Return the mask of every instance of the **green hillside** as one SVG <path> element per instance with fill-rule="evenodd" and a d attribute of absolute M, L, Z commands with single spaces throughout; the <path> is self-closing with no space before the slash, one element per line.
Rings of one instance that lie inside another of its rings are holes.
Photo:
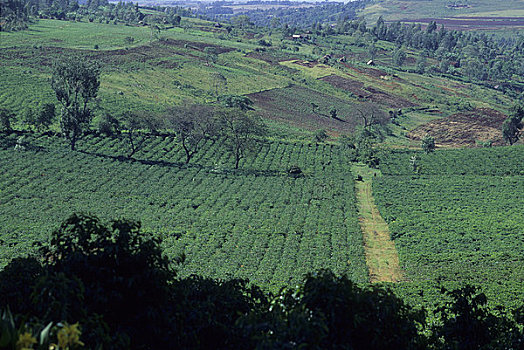
<path fill-rule="evenodd" d="M 413 73 L 419 53 L 415 50 L 408 50 L 404 66 L 400 69 L 393 64 L 391 56 L 392 44 L 380 41 L 376 43 L 375 68 L 365 65 L 369 58 L 368 47 L 362 43 L 360 35 L 333 35 L 315 40 L 293 41 L 279 33 L 261 33 L 252 38 L 229 34 L 225 30 L 207 31 L 203 25 L 180 27 L 164 30 L 153 36 L 149 28 L 108 24 L 40 20 L 28 30 L 3 34 L 0 44 L 1 74 L 0 107 L 8 108 L 21 116 L 29 109 L 35 109 L 40 102 L 56 103 L 49 82 L 52 62 L 63 55 L 77 54 L 98 62 L 102 66 L 101 84 L 98 102 L 99 114 L 105 111 L 116 115 L 128 109 L 150 110 L 161 113 L 166 106 L 189 101 L 201 103 L 215 101 L 220 94 L 249 95 L 255 100 L 257 111 L 274 122 L 277 130 L 284 129 L 288 133 L 297 127 L 311 131 L 323 128 L 333 135 L 347 134 L 362 122 L 357 109 L 369 102 L 386 112 L 401 108 L 404 113 L 397 126 L 392 126 L 393 143 L 406 143 L 406 131 L 433 118 L 449 116 L 466 104 L 470 108 L 490 107 L 505 114 L 514 101 L 501 92 L 443 75 L 421 75 Z M 298 121 L 287 115 L 295 109 L 288 109 L 280 98 L 297 102 L 308 118 Z M 329 119 L 329 110 L 334 107 L 339 111 L 341 121 Z M 274 43 L 271 47 L 260 46 L 260 40 Z M 320 106 L 317 111 L 310 110 L 311 102 Z M 439 63 L 428 59 L 427 67 Z M 332 58 L 325 62 L 321 59 L 327 54 Z M 271 104 L 266 103 L 267 98 L 273 99 Z M 210 29 L 213 23 L 205 22 Z M 268 97 L 278 92 L 278 97 Z"/>
<path fill-rule="evenodd" d="M 467 282 L 483 285 L 496 304 L 516 305 L 522 294 L 521 223 L 517 215 L 521 205 L 523 148 L 520 144 L 509 148 L 439 149 L 461 146 L 496 146 L 506 143 L 500 129 L 515 104 L 522 101 L 524 47 L 518 40 L 507 42 L 438 28 L 342 20 L 309 28 L 260 28 L 247 23 L 232 25 L 182 16 L 178 24 L 163 23 L 162 12 L 149 10 L 147 14 L 159 16 L 157 24 L 80 18 L 75 20 L 40 19 L 19 32 L 0 32 L 0 107 L 13 114 L 10 128 L 2 124 L 0 159 L 0 218 L 5 224 L 0 229 L 0 264 L 5 265 L 13 258 L 35 251 L 35 246 L 47 240 L 50 232 L 73 212 L 90 212 L 106 220 L 123 216 L 142 221 L 144 231 L 161 236 L 164 250 L 172 260 L 184 253 L 187 258 L 179 272 L 180 276 L 198 275 L 220 279 L 245 278 L 271 292 L 301 282 L 304 274 L 325 268 L 363 284 L 369 281 L 351 166 L 356 160 L 381 169 L 383 176 L 369 175 L 380 213 L 389 225 L 407 280 L 394 287 L 411 302 L 426 306 L 436 300 L 438 281 L 457 287 Z M 172 123 L 154 127 L 125 125 L 130 111 L 157 121 L 169 115 L 168 107 L 195 104 L 217 107 L 228 95 L 248 97 L 253 103 L 253 113 L 261 115 L 269 130 L 255 152 L 243 157 L 237 170 L 221 134 L 205 140 L 202 150 L 186 166 L 180 134 L 175 138 Z M 78 151 L 69 151 L 57 116 L 48 130 L 36 130 L 26 121 L 48 102 L 60 107 L 50 82 L 54 63 L 67 56 L 79 56 L 100 66 L 100 89 L 93 105 L 94 120 L 78 142 Z M 413 153 L 426 133 L 433 135 L 438 149 L 434 154 Z M 121 123 L 119 131 L 105 137 L 98 121 L 112 117 Z M 145 146 L 131 157 L 127 140 L 135 135 Z M 441 2 L 431 2 L 424 11 L 436 11 Z M 418 155 L 417 172 L 412 172 L 411 156 Z M 377 4 L 388 10 L 390 1 Z M 138 15 L 138 7 L 127 6 Z M 288 172 L 299 167 L 299 175 Z"/>
<path fill-rule="evenodd" d="M 493 1 L 489 0 L 404 0 L 400 1 L 394 0 L 376 0 L 359 13 L 364 16 L 369 20 L 373 22 L 377 20 L 379 16 L 383 16 L 385 19 L 390 21 L 408 19 L 435 18 L 442 18 L 466 16 L 479 17 L 522 17 L 524 14 L 524 1 L 518 0 Z"/>

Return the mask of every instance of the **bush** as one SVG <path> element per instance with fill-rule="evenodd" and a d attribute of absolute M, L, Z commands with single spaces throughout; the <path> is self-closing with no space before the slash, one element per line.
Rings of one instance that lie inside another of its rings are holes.
<path fill-rule="evenodd" d="M 326 130 L 322 129 L 315 131 L 314 137 L 315 141 L 319 142 L 323 142 L 328 138 L 328 134 L 327 134 Z"/>
<path fill-rule="evenodd" d="M 303 173 L 301 169 L 298 165 L 291 165 L 287 171 L 288 175 L 292 176 L 290 177 L 295 177 L 295 178 L 303 176 Z"/>
<path fill-rule="evenodd" d="M 121 130 L 120 121 L 113 116 L 108 113 L 105 113 L 99 120 L 97 125 L 97 129 L 99 133 L 107 136 L 111 136 L 120 135 Z"/>
<path fill-rule="evenodd" d="M 0 108 L 0 130 L 3 131 L 8 132 L 12 131 L 11 123 L 15 116 L 12 112 L 4 108 Z"/>
<path fill-rule="evenodd" d="M 422 139 L 422 144 L 421 146 L 423 150 L 426 154 L 430 153 L 434 151 L 436 147 L 434 138 L 428 134 L 426 134 Z"/>

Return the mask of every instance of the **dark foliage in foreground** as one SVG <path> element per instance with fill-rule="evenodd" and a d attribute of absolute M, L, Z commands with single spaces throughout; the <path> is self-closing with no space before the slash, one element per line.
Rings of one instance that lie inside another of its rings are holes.
<path fill-rule="evenodd" d="M 140 232 L 140 224 L 120 219 L 104 226 L 95 216 L 73 215 L 54 232 L 48 245 L 41 247 L 39 256 L 13 260 L 0 274 L 0 307 L 10 307 L 18 325 L 27 322 L 45 324 L 51 321 L 79 322 L 82 327 L 82 339 L 87 348 L 122 349 L 155 349 L 170 348 L 193 349 L 291 349 L 295 348 L 322 349 L 520 349 L 524 342 L 522 310 L 510 315 L 502 310 L 492 311 L 486 305 L 486 297 L 471 287 L 446 292 L 450 297 L 450 302 L 436 309 L 440 322 L 428 327 L 425 310 L 414 310 L 390 291 L 379 287 L 361 287 L 344 277 L 337 277 L 327 270 L 306 277 L 302 285 L 293 289 L 283 289 L 276 296 L 240 280 L 219 281 L 196 276 L 178 279 L 172 264 L 164 256 L 157 238 Z"/>

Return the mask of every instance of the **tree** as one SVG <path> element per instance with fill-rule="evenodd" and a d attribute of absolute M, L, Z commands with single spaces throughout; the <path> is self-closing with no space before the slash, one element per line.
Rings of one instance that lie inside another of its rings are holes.
<path fill-rule="evenodd" d="M 319 129 L 314 133 L 314 137 L 317 142 L 321 142 L 325 141 L 328 137 L 327 131 L 323 129 Z"/>
<path fill-rule="evenodd" d="M 224 95 L 219 97 L 218 96 L 218 100 L 224 107 L 233 108 L 237 108 L 243 111 L 251 110 L 252 109 L 253 101 L 247 97 L 246 96 L 238 95 Z"/>
<path fill-rule="evenodd" d="M 122 127 L 127 130 L 125 138 L 130 148 L 130 150 L 127 157 L 130 158 L 142 147 L 146 139 L 147 138 L 143 137 L 139 139 L 137 136 L 137 131 L 140 129 L 147 129 L 149 126 L 147 113 L 132 111 L 127 111 L 122 114 Z"/>
<path fill-rule="evenodd" d="M 247 26 L 251 26 L 252 24 L 251 20 L 250 19 L 247 15 L 238 15 L 231 18 L 231 23 L 232 21 L 233 25 L 243 28 Z"/>
<path fill-rule="evenodd" d="M 378 52 L 378 50 L 374 43 L 373 43 L 368 47 L 368 51 L 369 57 L 372 61 L 373 60 L 375 59 Z"/>
<path fill-rule="evenodd" d="M 100 133 L 105 135 L 108 136 L 120 135 L 121 129 L 120 121 L 112 115 L 106 112 L 106 113 L 102 115 L 102 116 L 98 122 L 97 128 Z"/>
<path fill-rule="evenodd" d="M 362 119 L 364 129 L 372 130 L 375 127 L 385 127 L 389 121 L 389 116 L 375 104 L 371 103 L 364 103 L 355 108 L 358 113 Z"/>
<path fill-rule="evenodd" d="M 423 151 L 427 154 L 428 154 L 434 151 L 436 147 L 434 138 L 430 135 L 428 134 L 424 134 L 426 135 L 422 138 L 422 142 L 421 144 Z"/>
<path fill-rule="evenodd" d="M 319 106 L 316 103 L 312 102 L 311 101 L 311 105 L 312 113 L 316 114 L 318 111 Z"/>
<path fill-rule="evenodd" d="M 204 50 L 206 60 L 206 64 L 212 63 L 216 63 L 216 62 L 218 58 L 218 53 L 216 47 L 210 46 L 209 47 L 205 47 Z"/>
<path fill-rule="evenodd" d="M 246 154 L 256 149 L 258 144 L 261 142 L 260 138 L 266 135 L 266 128 L 261 118 L 253 113 L 247 113 L 242 111 L 229 108 L 230 109 L 222 109 L 218 111 L 217 118 L 227 146 L 228 148 L 233 154 L 235 161 L 235 169 L 238 169 L 239 161 L 246 156 Z"/>
<path fill-rule="evenodd" d="M 76 56 L 70 56 L 55 62 L 53 69 L 51 84 L 58 100 L 62 105 L 60 125 L 63 134 L 70 142 L 71 150 L 75 150 L 75 146 L 78 139 L 86 127 L 88 127 L 92 119 L 92 115 L 90 107 L 90 103 L 96 98 L 100 84 L 99 77 L 100 73 L 98 65 Z"/>
<path fill-rule="evenodd" d="M 400 67 L 403 65 L 406 58 L 406 54 L 402 49 L 398 48 L 398 49 L 394 51 L 393 56 L 393 60 L 396 66 Z"/>
<path fill-rule="evenodd" d="M 518 141 L 524 127 L 524 121 L 523 123 L 524 115 L 524 108 L 522 105 L 514 106 L 510 115 L 504 122 L 502 126 L 502 131 L 504 140 L 511 145 L 512 145 Z"/>
<path fill-rule="evenodd" d="M 166 112 L 165 119 L 168 127 L 174 130 L 175 134 L 183 149 L 186 155 L 186 164 L 188 164 L 192 158 L 199 150 L 203 142 L 216 134 L 217 129 L 215 120 L 213 114 L 214 111 L 212 107 L 194 104 L 190 105 L 171 108 Z"/>
<path fill-rule="evenodd" d="M 12 131 L 11 122 L 14 118 L 15 116 L 12 112 L 7 109 L 3 108 L 0 108 L 0 126 L 1 130 L 6 132 L 10 132 Z"/>
<path fill-rule="evenodd" d="M 499 308 L 495 311 L 490 309 L 488 305 L 488 300 L 484 293 L 480 293 L 477 287 L 467 285 L 464 287 L 450 291 L 442 287 L 441 293 L 446 295 L 452 299 L 436 309 L 435 313 L 438 318 L 439 322 L 434 325 L 432 331 L 436 343 L 441 343 L 441 349 L 462 349 L 466 350 L 489 349 L 511 349 L 522 348 L 523 335 L 516 323 L 503 308 Z"/>
<path fill-rule="evenodd" d="M 330 117 L 334 119 L 340 120 L 337 115 L 337 111 L 335 107 L 332 107 L 329 112 Z"/>
<path fill-rule="evenodd" d="M 56 116 L 56 109 L 55 104 L 51 103 L 46 103 L 41 105 L 34 121 L 34 125 L 38 131 L 42 131 L 49 128 L 49 127 L 53 122 Z"/>
<path fill-rule="evenodd" d="M 47 272 L 45 277 L 36 283 L 39 293 L 33 293 L 33 300 L 41 308 L 40 315 L 49 320 L 64 319 L 85 320 L 83 326 L 92 332 L 92 337 L 86 336 L 85 341 L 93 344 L 102 341 L 98 338 L 97 330 L 107 333 L 108 327 L 113 334 L 132 335 L 136 342 L 147 344 L 166 341 L 165 336 L 160 329 L 167 327 L 161 325 L 168 320 L 164 311 L 169 302 L 169 281 L 173 279 L 175 274 L 167 257 L 163 254 L 158 235 L 146 234 L 140 230 L 140 223 L 127 220 L 116 220 L 105 226 L 97 217 L 72 214 L 51 236 L 50 243 L 41 248 L 41 252 Z M 68 286 L 75 286 L 77 290 L 61 289 Z M 122 348 L 122 345 L 112 344 L 113 348 Z M 87 318 L 91 318 L 91 324 L 87 324 Z M 104 315 L 97 319 L 95 315 Z M 106 344 L 103 348 L 112 348 Z M 97 345 L 90 348 L 102 348 Z"/>
<path fill-rule="evenodd" d="M 416 73 L 420 74 L 424 74 L 426 69 L 426 57 L 422 56 L 419 56 L 417 60 L 416 67 Z"/>
<path fill-rule="evenodd" d="M 215 94 L 218 100 L 219 94 L 219 90 L 223 88 L 224 88 L 225 91 L 227 88 L 227 79 L 224 75 L 219 72 L 213 72 L 212 74 L 212 78 L 213 86 L 215 90 Z"/>

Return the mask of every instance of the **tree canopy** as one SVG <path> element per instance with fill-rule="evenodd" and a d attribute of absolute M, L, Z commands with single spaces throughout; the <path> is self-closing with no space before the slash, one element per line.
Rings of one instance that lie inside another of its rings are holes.
<path fill-rule="evenodd" d="M 61 130 L 64 136 L 70 141 L 71 149 L 74 151 L 77 139 L 81 136 L 84 129 L 90 124 L 92 117 L 91 104 L 97 95 L 100 84 L 99 76 L 100 72 L 98 65 L 83 58 L 76 56 L 62 58 L 54 63 L 51 84 L 58 100 L 62 106 L 60 121 Z"/>

